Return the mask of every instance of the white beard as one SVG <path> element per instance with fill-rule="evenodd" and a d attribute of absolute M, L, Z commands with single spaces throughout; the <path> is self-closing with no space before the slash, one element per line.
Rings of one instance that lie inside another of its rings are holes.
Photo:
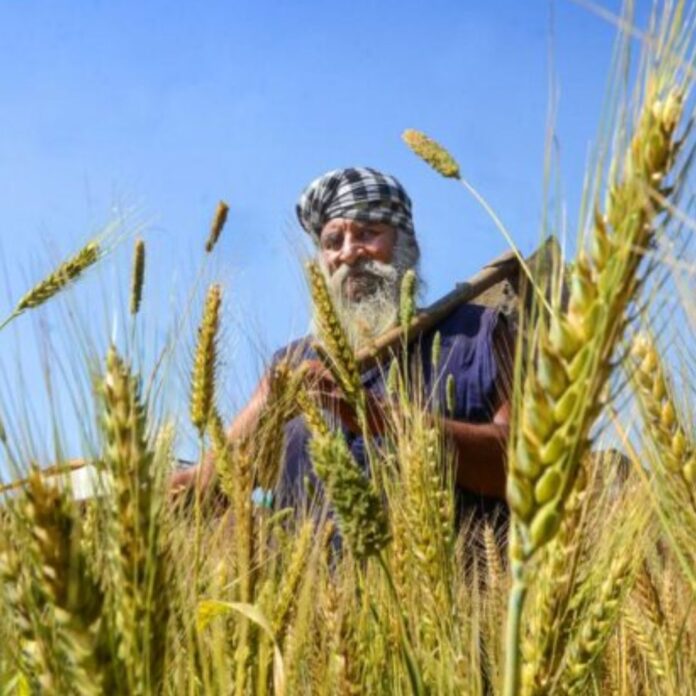
<path fill-rule="evenodd" d="M 326 278 L 336 312 L 352 348 L 356 351 L 370 344 L 376 338 L 398 324 L 400 287 L 403 276 L 409 266 L 403 246 L 398 239 L 394 249 L 392 263 L 388 264 L 375 260 L 365 259 L 351 267 L 342 264 L 331 276 L 328 269 L 319 256 L 319 264 Z M 360 273 L 359 287 L 360 291 L 357 296 L 351 299 L 346 296 L 345 282 L 348 276 L 356 272 Z M 313 327 L 318 323 L 313 320 Z"/>
<path fill-rule="evenodd" d="M 348 272 L 339 273 L 343 270 L 348 271 L 355 269 L 344 267 L 337 270 L 329 280 L 329 287 L 337 314 L 349 341 L 354 350 L 358 350 L 395 325 L 398 320 L 398 303 L 400 279 L 393 266 L 369 260 L 361 269 L 361 273 L 372 274 L 367 280 L 371 286 L 354 299 L 347 298 L 344 291 L 344 282 Z"/>

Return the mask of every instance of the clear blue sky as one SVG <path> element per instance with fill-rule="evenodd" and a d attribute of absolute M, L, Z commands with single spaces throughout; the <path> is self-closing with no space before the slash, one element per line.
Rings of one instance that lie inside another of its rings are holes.
<path fill-rule="evenodd" d="M 305 331 L 308 306 L 294 249 L 303 236 L 292 212 L 298 194 L 308 181 L 332 167 L 370 165 L 399 176 L 412 196 L 429 300 L 441 295 L 507 247 L 490 221 L 460 187 L 435 175 L 401 143 L 400 134 L 407 127 L 422 129 L 445 144 L 458 159 L 463 174 L 489 199 L 525 253 L 532 250 L 539 236 L 543 197 L 543 157 L 549 95 L 550 41 L 559 89 L 557 131 L 570 231 L 573 235 L 585 161 L 597 127 L 616 28 L 570 0 L 543 0 L 328 2 L 220 2 L 2 0 L 0 8 L 0 174 L 0 246 L 5 266 L 0 314 L 5 315 L 22 291 L 50 267 L 50 262 L 74 250 L 111 217 L 113 208 L 133 208 L 147 224 L 143 232 L 149 251 L 144 312 L 152 334 L 168 321 L 167 293 L 186 294 L 203 262 L 202 247 L 216 202 L 223 197 L 231 206 L 227 228 L 205 277 L 225 282 L 231 319 L 225 361 L 234 377 L 226 380 L 230 407 L 247 392 L 263 353 Z M 0 337 L 2 372 L 14 374 L 18 349 L 25 361 L 35 360 L 37 338 L 30 319 L 24 316 Z M 95 276 L 74 290 L 93 312 L 95 334 L 110 322 Z M 100 289 L 115 279 L 127 290 L 130 243 L 103 264 Z M 27 392 L 39 412 L 41 386 L 30 376 Z M 644 21 L 650 3 L 638 2 L 638 20 Z M 59 322 L 45 319 L 48 332 L 61 333 Z M 619 2 L 602 0 L 605 8 L 617 13 Z"/>

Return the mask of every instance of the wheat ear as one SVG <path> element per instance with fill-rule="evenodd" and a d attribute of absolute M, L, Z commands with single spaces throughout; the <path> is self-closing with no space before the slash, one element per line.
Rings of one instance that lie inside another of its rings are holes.
<path fill-rule="evenodd" d="M 638 336 L 634 343 L 632 354 L 636 365 L 634 384 L 640 401 L 642 405 L 650 432 L 658 446 L 659 460 L 666 475 L 677 479 L 677 487 L 696 513 L 696 444 L 685 427 L 671 396 L 669 383 L 661 360 L 652 340 L 646 336 Z"/>
<path fill-rule="evenodd" d="M 341 433 L 329 433 L 312 438 L 309 446 L 313 466 L 320 479 L 324 482 L 329 497 L 338 515 L 341 532 L 357 559 L 362 559 L 379 553 L 390 540 L 386 514 L 379 497 L 371 482 L 363 473 L 353 458 Z"/>
<path fill-rule="evenodd" d="M 313 303 L 316 311 L 317 325 L 321 345 L 317 347 L 320 356 L 334 376 L 345 395 L 350 401 L 364 411 L 364 395 L 360 375 L 355 356 L 335 311 L 323 273 L 315 262 L 308 262 L 307 271 Z"/>
<path fill-rule="evenodd" d="M 619 557 L 613 563 L 606 578 L 602 584 L 595 600 L 588 609 L 569 644 L 563 672 L 560 676 L 560 693 L 572 695 L 585 693 L 585 685 L 595 660 L 601 653 L 613 630 L 620 613 L 621 603 L 632 578 L 631 557 Z"/>
<path fill-rule="evenodd" d="M 11 538 L 0 553 L 0 578 L 23 644 L 20 650 L 18 669 L 42 693 L 67 693 L 89 696 L 100 694 L 106 685 L 110 662 L 100 631 L 103 595 L 93 575 L 80 543 L 81 532 L 76 508 L 64 493 L 46 484 L 39 471 L 33 471 L 27 479 L 24 492 L 15 509 L 15 523 Z"/>
<path fill-rule="evenodd" d="M 566 503 L 564 515 L 558 534 L 546 548 L 540 562 L 540 567 L 535 576 L 535 601 L 529 617 L 527 629 L 521 647 L 524 663 L 522 674 L 522 693 L 526 696 L 541 696 L 548 692 L 551 680 L 558 667 L 563 651 L 570 624 L 575 616 L 568 606 L 572 599 L 572 592 L 576 584 L 577 558 L 581 551 L 584 529 L 583 514 L 587 480 L 584 466 L 576 480 L 575 488 Z"/>
<path fill-rule="evenodd" d="M 415 314 L 416 309 L 417 275 L 413 269 L 409 269 L 405 273 L 401 281 L 400 294 L 399 321 L 402 328 L 407 332 L 410 325 Z"/>
<path fill-rule="evenodd" d="M 229 210 L 229 206 L 226 202 L 222 200 L 218 202 L 212 223 L 208 239 L 205 246 L 206 252 L 211 253 L 218 240 L 225 224 Z"/>
<path fill-rule="evenodd" d="M 103 407 L 103 428 L 106 444 L 103 460 L 111 485 L 107 501 L 107 525 L 104 536 L 108 543 L 107 562 L 107 589 L 113 629 L 118 637 L 119 664 L 131 689 L 136 685 L 147 685 L 154 691 L 159 690 L 164 676 L 165 641 L 169 610 L 167 585 L 170 562 L 169 550 L 162 533 L 163 514 L 160 472 L 154 467 L 154 456 L 148 445 L 145 407 L 141 399 L 139 382 L 112 345 L 107 354 L 105 374 L 102 387 Z"/>
<path fill-rule="evenodd" d="M 613 353 L 627 325 L 627 308 L 637 293 L 640 280 L 639 265 L 655 234 L 654 229 L 660 208 L 655 202 L 655 191 L 668 195 L 664 182 L 675 160 L 678 147 L 674 134 L 681 117 L 683 89 L 677 87 L 658 93 L 657 78 L 648 80 L 641 110 L 622 169 L 610 180 L 606 214 L 596 213 L 586 248 L 581 249 L 569 277 L 570 297 L 567 315 L 562 312 L 560 298 L 555 298 L 550 316 L 542 315 L 537 324 L 536 350 L 527 366 L 509 446 L 510 468 L 506 494 L 512 513 L 510 553 L 514 581 L 509 604 L 505 695 L 512 696 L 519 691 L 519 623 L 526 594 L 525 567 L 535 553 L 554 537 L 562 518 L 565 501 L 573 485 L 581 458 L 588 448 L 590 430 L 605 400 L 604 389 L 611 371 Z"/>
<path fill-rule="evenodd" d="M 281 643 L 289 623 L 293 607 L 297 599 L 297 591 L 307 570 L 307 562 L 311 551 L 314 531 L 314 524 L 311 520 L 307 520 L 303 524 L 296 538 L 287 568 L 284 571 L 273 610 L 271 625 L 277 642 Z"/>
<path fill-rule="evenodd" d="M 145 243 L 143 239 L 136 239 L 134 247 L 131 277 L 130 310 L 131 315 L 137 315 L 141 304 L 144 279 L 145 261 Z"/>
<path fill-rule="evenodd" d="M 297 409 L 296 396 L 302 385 L 304 374 L 302 368 L 292 370 L 286 361 L 280 361 L 273 369 L 270 374 L 268 395 L 265 405 L 259 418 L 256 430 L 256 481 L 263 489 L 271 489 L 276 485 L 281 466 L 284 443 L 283 430 L 285 423 L 293 417 Z"/>
<path fill-rule="evenodd" d="M 102 254 L 101 248 L 97 242 L 91 241 L 74 255 L 62 263 L 51 273 L 25 294 L 20 300 L 10 316 L 0 325 L 0 329 L 4 328 L 7 324 L 26 310 L 35 308 L 46 302 L 57 294 L 73 281 L 79 278 L 82 273 L 100 259 Z"/>
<path fill-rule="evenodd" d="M 647 663 L 662 686 L 661 690 L 670 693 L 677 693 L 664 667 L 669 664 L 669 658 L 664 649 L 664 645 L 661 641 L 661 637 L 657 628 L 653 623 L 634 608 L 629 607 L 624 610 L 623 619 L 634 643 L 638 650 L 645 658 Z"/>
<path fill-rule="evenodd" d="M 438 173 L 447 178 L 460 179 L 460 171 L 457 163 L 450 153 L 437 142 L 418 130 L 412 129 L 408 129 L 403 132 L 402 137 L 404 141 L 413 152 L 420 157 Z"/>
<path fill-rule="evenodd" d="M 220 321 L 220 311 L 222 296 L 221 286 L 214 284 L 209 288 L 206 298 L 204 311 L 201 323 L 198 330 L 198 339 L 195 352 L 191 383 L 191 390 L 190 413 L 192 423 L 197 429 L 202 438 L 214 404 L 215 384 L 215 374 L 217 359 L 217 338 Z"/>

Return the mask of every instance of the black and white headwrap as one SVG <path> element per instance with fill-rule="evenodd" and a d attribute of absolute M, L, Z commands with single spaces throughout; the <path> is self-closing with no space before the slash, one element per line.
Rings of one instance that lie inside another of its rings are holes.
<path fill-rule="evenodd" d="M 384 174 L 372 168 L 361 167 L 332 170 L 311 182 L 303 192 L 296 207 L 297 216 L 303 228 L 317 241 L 324 226 L 330 219 L 345 218 L 362 221 L 387 223 L 407 234 L 414 235 L 411 200 L 403 187 L 395 177 Z"/>

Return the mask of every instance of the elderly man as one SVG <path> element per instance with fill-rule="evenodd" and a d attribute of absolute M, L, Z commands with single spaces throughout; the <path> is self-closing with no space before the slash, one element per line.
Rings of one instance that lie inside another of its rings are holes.
<path fill-rule="evenodd" d="M 301 225 L 312 238 L 341 322 L 353 347 L 357 349 L 397 323 L 401 279 L 408 269 L 417 270 L 420 254 L 413 225 L 410 198 L 396 178 L 369 168 L 349 168 L 329 172 L 312 182 L 302 194 L 296 210 Z M 509 365 L 510 343 L 504 324 L 495 310 L 470 304 L 462 305 L 420 338 L 417 352 L 421 359 L 425 390 L 443 399 L 448 374 L 454 379 L 454 410 L 440 421 L 444 432 L 454 446 L 457 484 L 463 505 L 485 511 L 504 499 L 506 474 L 504 456 L 508 427 L 509 409 L 503 367 Z M 309 361 L 308 379 L 324 393 L 325 402 L 339 417 L 349 445 L 357 461 L 365 465 L 363 436 L 338 388 L 318 361 L 307 336 L 275 353 L 274 362 L 289 356 L 293 361 Z M 286 502 L 294 500 L 311 470 L 307 448 L 309 434 L 300 416 L 287 423 L 285 431 L 285 462 L 280 491 Z M 249 433 L 254 427 L 268 396 L 269 380 L 266 375 L 229 430 L 231 439 Z M 384 368 L 376 366 L 362 374 L 362 381 L 374 414 L 384 391 Z M 436 333 L 440 334 L 442 359 L 437 367 L 432 368 L 432 345 Z M 180 473 L 174 483 L 189 484 L 196 474 L 192 471 Z M 379 416 L 369 419 L 374 435 L 380 436 L 382 425 Z M 212 468 L 208 465 L 199 475 L 204 482 L 210 478 Z"/>

